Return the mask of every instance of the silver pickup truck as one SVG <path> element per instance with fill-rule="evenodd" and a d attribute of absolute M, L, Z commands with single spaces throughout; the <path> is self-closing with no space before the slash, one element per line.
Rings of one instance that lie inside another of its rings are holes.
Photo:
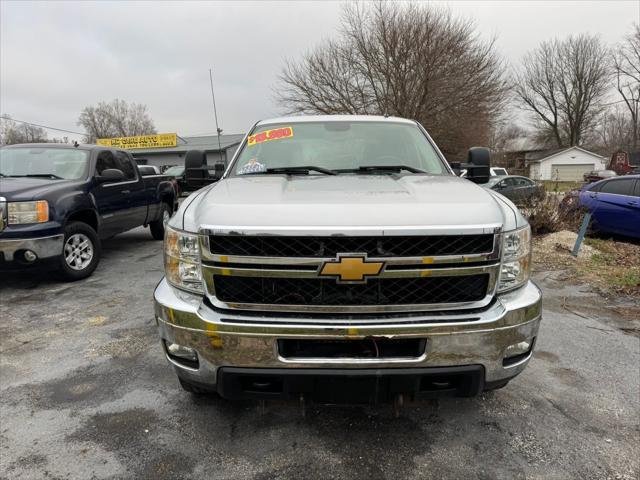
<path fill-rule="evenodd" d="M 487 149 L 471 148 L 468 163 L 454 166 L 467 169 L 467 179 L 457 177 L 424 128 L 418 122 L 397 118 L 361 116 L 313 116 L 270 119 L 254 125 L 217 183 L 189 195 L 167 226 L 164 247 L 166 276 L 155 289 L 155 315 L 166 359 L 173 365 L 183 388 L 194 393 L 213 391 L 227 399 L 308 399 L 316 401 L 393 402 L 444 395 L 469 396 L 504 386 L 524 369 L 531 358 L 541 318 L 541 292 L 530 280 L 531 235 L 529 225 L 509 199 L 475 184 L 489 180 L 489 158 Z M 187 165 L 207 164 L 202 151 L 188 152 Z"/>

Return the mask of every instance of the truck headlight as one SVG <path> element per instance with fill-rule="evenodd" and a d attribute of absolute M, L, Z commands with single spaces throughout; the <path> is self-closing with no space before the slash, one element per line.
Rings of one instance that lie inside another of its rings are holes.
<path fill-rule="evenodd" d="M 503 233 L 502 244 L 502 258 L 500 275 L 498 289 L 499 293 L 504 292 L 522 286 L 529 280 L 531 263 L 531 230 L 529 225 L 519 229 Z"/>
<path fill-rule="evenodd" d="M 164 251 L 165 275 L 169 283 L 179 288 L 198 293 L 203 293 L 202 276 L 201 277 L 199 242 L 198 235 L 179 231 L 166 226 L 165 228 Z"/>
<path fill-rule="evenodd" d="M 16 202 L 9 202 L 7 206 L 8 218 L 8 224 L 27 224 L 47 222 L 49 219 L 49 208 L 48 203 L 45 199 L 40 201 Z"/>

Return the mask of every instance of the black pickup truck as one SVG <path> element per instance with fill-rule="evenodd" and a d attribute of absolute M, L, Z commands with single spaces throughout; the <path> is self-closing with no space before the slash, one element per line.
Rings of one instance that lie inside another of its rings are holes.
<path fill-rule="evenodd" d="M 177 207 L 176 191 L 168 177 L 159 175 L 145 177 L 141 175 L 135 162 L 129 152 L 93 145 L 43 144 L 24 144 L 0 148 L 0 269 L 12 269 L 51 262 L 66 280 L 76 280 L 90 276 L 100 262 L 101 240 L 140 226 L 149 226 L 152 237 L 160 241 L 164 235 L 164 226 Z"/>

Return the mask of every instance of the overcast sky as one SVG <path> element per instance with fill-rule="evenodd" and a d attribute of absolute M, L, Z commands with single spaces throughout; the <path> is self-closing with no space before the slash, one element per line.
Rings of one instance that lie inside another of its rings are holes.
<path fill-rule="evenodd" d="M 49 2 L 35 3 L 1 0 L 0 8 L 0 112 L 18 119 L 81 132 L 76 123 L 80 111 L 84 106 L 115 98 L 146 104 L 159 132 L 176 132 L 182 136 L 214 132 L 208 69 L 213 66 L 219 117 L 225 133 L 245 132 L 254 121 L 283 113 L 273 99 L 272 90 L 277 87 L 277 76 L 286 58 L 296 58 L 325 39 L 334 36 L 339 25 L 340 3 L 324 2 L 169 3 L 165 2 L 122 3 L 114 2 Z M 582 32 L 598 33 L 608 43 L 618 42 L 640 18 L 640 1 L 603 1 L 597 2 L 480 2 L 474 1 L 430 2 L 449 7 L 454 13 L 474 19 L 480 32 L 487 37 L 496 36 L 498 50 L 512 64 L 517 64 L 523 54 L 544 40 Z M 50 131 L 50 136 L 61 136 L 65 134 Z"/>

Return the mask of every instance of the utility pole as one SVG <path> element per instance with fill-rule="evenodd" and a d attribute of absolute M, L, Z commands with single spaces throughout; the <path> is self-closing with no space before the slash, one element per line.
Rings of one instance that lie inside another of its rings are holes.
<path fill-rule="evenodd" d="M 220 157 L 222 160 L 222 151 L 220 137 L 222 130 L 219 126 L 218 122 L 217 111 L 214 92 L 212 76 L 212 68 L 209 69 L 210 83 L 213 105 L 214 117 L 215 121 L 219 147 Z"/>

